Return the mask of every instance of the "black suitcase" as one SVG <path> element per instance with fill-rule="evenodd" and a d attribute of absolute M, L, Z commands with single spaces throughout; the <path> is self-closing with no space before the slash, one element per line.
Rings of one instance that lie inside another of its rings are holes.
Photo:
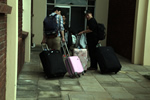
<path fill-rule="evenodd" d="M 47 78 L 62 77 L 66 74 L 67 70 L 66 72 L 66 69 L 62 56 L 61 52 L 58 50 L 48 50 L 46 49 L 44 50 L 39 54 L 41 62 L 42 62 L 43 68 L 44 71 L 47 77 Z"/>
<path fill-rule="evenodd" d="M 97 52 L 96 50 L 97 54 L 97 58 L 100 69 L 102 74 L 114 72 L 116 73 L 121 70 L 121 66 L 122 67 L 114 51 L 112 47 L 108 46 L 105 47 L 103 46 L 99 47 L 97 47 Z"/>

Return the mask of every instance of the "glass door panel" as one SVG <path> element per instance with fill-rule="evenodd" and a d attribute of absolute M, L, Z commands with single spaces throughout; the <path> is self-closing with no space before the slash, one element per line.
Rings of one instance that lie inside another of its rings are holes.
<path fill-rule="evenodd" d="M 72 15 L 71 20 L 71 27 L 73 31 L 77 34 L 78 32 L 84 30 L 85 26 L 85 17 L 84 12 L 86 8 L 84 7 L 71 7 L 71 17 Z"/>
<path fill-rule="evenodd" d="M 61 15 L 65 15 L 66 19 L 66 25 L 67 23 L 69 28 L 70 27 L 71 15 L 71 7 L 69 6 L 54 6 L 57 7 L 61 8 Z"/>

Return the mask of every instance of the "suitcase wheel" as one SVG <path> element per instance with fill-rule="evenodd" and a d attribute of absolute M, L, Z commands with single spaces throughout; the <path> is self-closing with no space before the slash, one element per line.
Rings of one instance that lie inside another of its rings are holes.
<path fill-rule="evenodd" d="M 118 70 L 117 72 L 114 73 L 117 74 Z"/>
<path fill-rule="evenodd" d="M 80 74 L 78 74 L 78 77 L 80 77 Z"/>
<path fill-rule="evenodd" d="M 48 78 L 45 74 L 45 77 L 44 75 L 45 79 L 49 79 Z"/>
<path fill-rule="evenodd" d="M 74 72 L 75 77 L 80 77 L 80 74 L 79 74 L 75 72 L 75 74 Z"/>
<path fill-rule="evenodd" d="M 73 75 L 70 75 L 70 78 L 73 78 Z"/>
<path fill-rule="evenodd" d="M 74 74 L 77 78 L 78 77 L 78 73 L 75 72 Z"/>
<path fill-rule="evenodd" d="M 84 72 L 82 72 L 82 75 L 84 75 Z"/>

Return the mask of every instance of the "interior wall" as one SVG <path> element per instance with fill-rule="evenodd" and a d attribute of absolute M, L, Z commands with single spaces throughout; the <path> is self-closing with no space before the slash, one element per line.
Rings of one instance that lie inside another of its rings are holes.
<path fill-rule="evenodd" d="M 146 30 L 145 41 L 144 50 L 145 48 L 144 52 L 144 56 L 143 65 L 150 65 L 149 57 L 150 53 L 150 38 L 149 40 L 150 36 L 150 1 L 148 1 L 148 8 L 147 13 L 147 17 Z"/>
<path fill-rule="evenodd" d="M 43 37 L 43 21 L 46 16 L 46 10 L 47 2 L 46 4 L 47 0 L 33 0 L 33 25 L 32 23 L 33 27 L 32 25 L 34 37 L 33 39 L 33 43 L 37 44 L 35 45 L 40 45 Z"/>
<path fill-rule="evenodd" d="M 7 66 L 6 70 L 7 68 L 6 75 L 6 100 L 16 100 L 16 96 L 17 82 L 17 70 L 18 48 L 18 0 L 7 0 L 7 4 L 12 7 L 12 11 L 10 15 L 9 13 L 7 16 L 7 24 L 8 22 L 7 27 L 7 57 L 6 62 Z"/>
<path fill-rule="evenodd" d="M 148 23 L 149 19 L 149 7 L 148 7 L 149 5 L 150 7 L 149 2 L 148 0 L 137 0 L 136 9 L 136 14 L 135 23 L 134 32 L 133 47 L 132 63 L 137 64 L 148 65 L 146 64 L 150 65 L 149 58 L 150 52 L 148 51 L 149 49 L 149 37 L 150 35 L 149 31 L 150 32 L 148 27 L 149 25 L 149 21 Z"/>
<path fill-rule="evenodd" d="M 26 39 L 25 40 L 25 62 L 30 62 L 30 53 L 31 49 L 30 51 L 31 45 L 31 0 L 23 0 L 23 23 L 22 30 L 29 33 L 28 34 L 28 35 Z"/>
<path fill-rule="evenodd" d="M 110 0 L 96 0 L 95 7 L 95 19 L 96 19 L 98 23 L 103 23 L 105 25 L 106 29 L 106 35 L 107 33 L 107 27 L 108 15 L 109 1 Z M 104 47 L 106 44 L 106 42 L 107 36 L 106 39 L 102 41 L 101 42 Z"/>

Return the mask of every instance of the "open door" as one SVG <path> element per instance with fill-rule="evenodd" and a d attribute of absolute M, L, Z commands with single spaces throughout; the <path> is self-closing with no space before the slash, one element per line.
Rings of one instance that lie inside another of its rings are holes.
<path fill-rule="evenodd" d="M 61 12 L 62 15 L 65 15 L 66 19 L 66 24 L 67 22 L 68 27 L 70 27 L 71 19 L 71 7 L 69 6 L 54 6 L 57 7 L 61 8 L 62 11 Z"/>
<path fill-rule="evenodd" d="M 54 6 L 56 7 L 60 7 L 62 11 L 62 14 L 66 16 L 66 22 L 68 25 L 68 27 L 72 27 L 71 28 L 76 35 L 79 31 L 81 31 L 85 29 L 85 19 L 84 12 L 86 8 L 87 7 L 82 7 L 68 6 Z"/>

